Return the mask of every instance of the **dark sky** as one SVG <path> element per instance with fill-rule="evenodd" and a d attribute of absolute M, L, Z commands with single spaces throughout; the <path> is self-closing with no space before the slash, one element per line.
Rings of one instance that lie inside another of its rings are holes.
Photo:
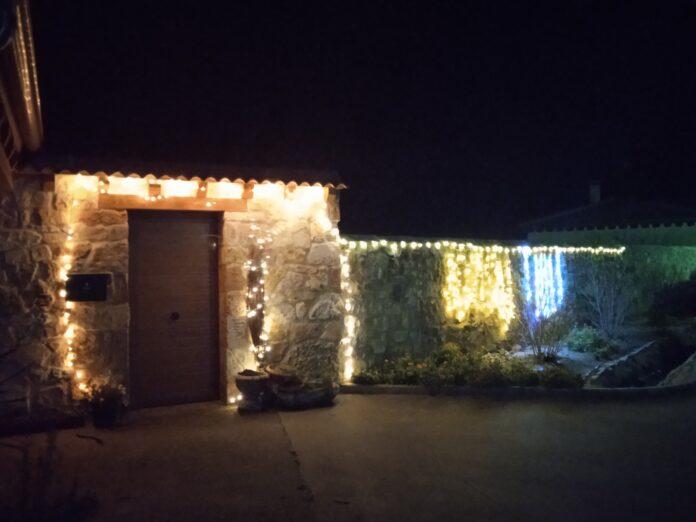
<path fill-rule="evenodd" d="M 66 0 L 33 0 L 34 32 L 48 153 L 271 166 L 294 166 L 336 169 L 350 189 L 343 193 L 343 232 L 474 237 L 514 236 L 518 222 L 586 203 L 588 182 L 601 179 L 604 197 L 649 198 L 696 205 L 696 2 L 677 1 L 641 2 L 580 1 L 438 2 L 282 2 L 178 2 Z"/>

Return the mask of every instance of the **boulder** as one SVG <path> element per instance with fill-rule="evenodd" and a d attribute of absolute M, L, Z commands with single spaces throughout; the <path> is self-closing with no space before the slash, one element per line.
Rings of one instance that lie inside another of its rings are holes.
<path fill-rule="evenodd" d="M 635 387 L 656 385 L 674 368 L 679 365 L 694 352 L 694 347 L 686 346 L 675 339 L 665 338 L 648 342 L 616 360 L 599 366 L 589 374 L 587 384 L 612 388 L 619 387 Z"/>
<path fill-rule="evenodd" d="M 696 351 L 682 364 L 671 371 L 664 380 L 660 382 L 659 386 L 671 386 L 687 384 L 696 382 Z"/>

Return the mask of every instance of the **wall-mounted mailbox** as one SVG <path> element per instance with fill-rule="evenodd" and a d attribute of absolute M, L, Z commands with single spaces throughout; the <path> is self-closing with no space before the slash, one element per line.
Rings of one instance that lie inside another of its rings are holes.
<path fill-rule="evenodd" d="M 110 274 L 69 274 L 66 286 L 66 301 L 105 301 L 107 297 L 107 288 L 110 278 Z"/>

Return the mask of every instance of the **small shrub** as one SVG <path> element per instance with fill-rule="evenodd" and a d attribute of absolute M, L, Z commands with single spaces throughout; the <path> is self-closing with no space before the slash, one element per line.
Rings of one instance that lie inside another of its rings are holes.
<path fill-rule="evenodd" d="M 371 369 L 366 369 L 356 373 L 352 377 L 352 381 L 354 384 L 369 385 L 384 384 L 383 376 L 379 370 Z"/>
<path fill-rule="evenodd" d="M 455 372 L 453 368 L 445 365 L 441 366 L 437 366 L 430 364 L 426 364 L 423 368 L 420 374 L 420 383 L 426 387 L 431 393 L 437 393 L 443 386 L 455 384 Z"/>
<path fill-rule="evenodd" d="M 629 266 L 621 256 L 610 257 L 602 256 L 590 256 L 586 258 L 581 257 L 576 260 L 575 267 L 576 302 L 579 315 L 581 319 L 590 323 L 600 330 L 607 338 L 612 339 L 619 335 L 628 319 L 639 307 L 637 302 L 638 292 L 636 286 L 637 270 L 633 267 Z"/>
<path fill-rule="evenodd" d="M 560 310 L 548 317 L 537 317 L 530 306 L 522 305 L 520 308 L 521 312 L 518 317 L 517 334 L 521 343 L 531 348 L 535 358 L 541 362 L 555 362 L 559 350 L 570 329 L 571 324 L 567 315 L 564 311 Z"/>
<path fill-rule="evenodd" d="M 498 352 L 492 352 L 481 355 L 477 360 L 469 379 L 469 383 L 473 386 L 480 387 L 501 387 L 509 385 L 510 383 L 506 370 L 508 359 L 505 354 Z"/>
<path fill-rule="evenodd" d="M 538 386 L 540 383 L 550 387 L 568 387 L 582 385 L 582 379 L 578 383 L 570 377 L 579 377 L 564 369 L 557 371 L 554 365 L 543 382 L 540 374 L 532 366 L 531 361 L 513 356 L 502 350 L 496 352 L 465 354 L 455 345 L 447 345 L 421 361 L 416 361 L 409 357 L 388 361 L 378 368 L 366 369 L 354 375 L 353 382 L 357 384 L 422 384 L 432 393 L 438 393 L 444 385 L 469 385 L 475 387 Z"/>
<path fill-rule="evenodd" d="M 522 359 L 513 357 L 508 360 L 506 371 L 510 384 L 514 386 L 538 386 L 540 382 L 538 372 L 534 370 L 528 362 Z"/>
<path fill-rule="evenodd" d="M 480 351 L 483 352 L 494 350 L 501 339 L 501 324 L 497 316 L 486 316 L 476 313 L 472 313 L 465 323 L 459 323 L 455 321 L 449 321 L 446 336 L 452 342 L 447 344 L 454 344 L 468 352 Z"/>
<path fill-rule="evenodd" d="M 540 384 L 547 388 L 581 388 L 583 385 L 583 380 L 580 375 L 560 365 L 548 365 L 543 371 L 539 373 Z"/>
<path fill-rule="evenodd" d="M 612 358 L 616 353 L 618 348 L 616 344 L 607 339 L 599 330 L 591 326 L 587 325 L 573 328 L 566 338 L 567 345 L 574 351 L 593 354 L 596 359 L 601 360 L 607 360 Z"/>

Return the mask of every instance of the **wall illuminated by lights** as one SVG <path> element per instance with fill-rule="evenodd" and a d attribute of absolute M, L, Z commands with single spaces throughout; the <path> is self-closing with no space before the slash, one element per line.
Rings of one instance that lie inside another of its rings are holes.
<path fill-rule="evenodd" d="M 531 249 L 522 251 L 522 286 L 526 305 L 530 307 L 537 319 L 548 318 L 562 307 L 566 291 L 565 274 L 565 264 L 564 253 L 559 250 L 551 252 L 542 252 L 532 253 Z"/>
<path fill-rule="evenodd" d="M 445 283 L 442 292 L 446 317 L 462 323 L 470 323 L 478 320 L 493 321 L 498 325 L 501 335 L 505 334 L 515 314 L 515 308 L 510 253 L 498 246 L 493 247 L 456 249 L 451 247 L 444 253 Z"/>
<path fill-rule="evenodd" d="M 624 253 L 624 247 L 572 247 L 478 244 L 446 240 L 438 241 L 389 240 L 385 238 L 344 238 L 340 239 L 343 251 L 341 270 L 343 295 L 346 304 L 344 338 L 342 343 L 343 378 L 348 381 L 352 373 L 400 355 L 410 355 L 416 358 L 442 345 L 455 330 L 484 323 L 497 326 L 500 337 L 506 336 L 519 312 L 520 301 L 527 304 L 538 318 L 550 316 L 561 307 L 570 291 L 566 277 L 566 265 L 573 256 L 615 256 Z M 413 319 L 429 314 L 426 322 Z"/>

